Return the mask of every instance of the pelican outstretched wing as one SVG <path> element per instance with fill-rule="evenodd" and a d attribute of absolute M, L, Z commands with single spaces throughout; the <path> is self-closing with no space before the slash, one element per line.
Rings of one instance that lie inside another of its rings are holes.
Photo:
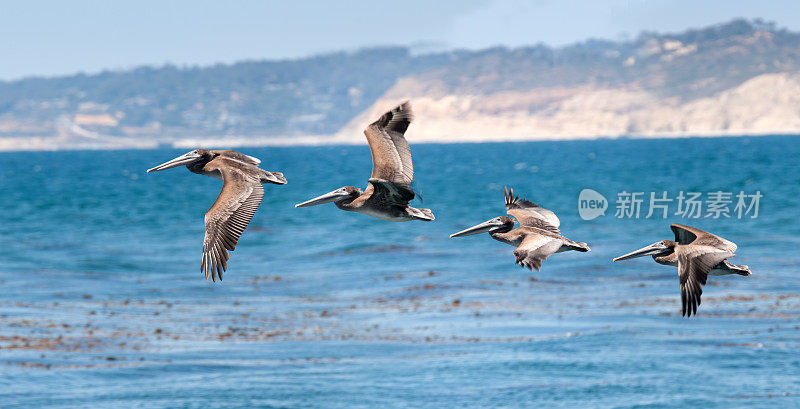
<path fill-rule="evenodd" d="M 507 214 L 517 219 L 521 226 L 533 227 L 550 231 L 557 234 L 561 234 L 558 228 L 560 225 L 560 221 L 557 216 L 553 212 L 527 200 L 515 197 L 513 189 L 504 188 L 504 192 Z"/>
<path fill-rule="evenodd" d="M 675 241 L 679 244 L 687 245 L 690 244 L 701 245 L 714 247 L 721 250 L 733 253 L 737 250 L 737 244 L 720 237 L 702 230 L 688 226 L 677 224 L 671 224 L 671 228 L 675 235 Z"/>
<path fill-rule="evenodd" d="M 699 245 L 676 246 L 676 250 L 678 261 L 678 270 L 681 294 L 682 311 L 682 315 L 696 315 L 697 307 L 701 304 L 702 285 L 705 285 L 709 271 L 715 266 L 724 260 L 736 256 L 732 253 L 713 246 Z"/>
<path fill-rule="evenodd" d="M 380 179 L 402 186 L 408 187 L 412 181 L 414 173 L 410 147 L 404 136 L 405 132 L 413 119 L 413 115 L 409 102 L 403 103 L 384 114 L 375 122 L 371 124 L 364 130 L 371 152 L 373 164 L 371 179 Z"/>
<path fill-rule="evenodd" d="M 533 232 L 529 232 L 525 237 L 517 248 L 513 252 L 516 258 L 516 263 L 522 266 L 539 271 L 543 261 L 560 249 L 562 245 L 562 241 L 552 237 Z"/>
<path fill-rule="evenodd" d="M 264 189 L 258 176 L 244 171 L 235 164 L 235 160 L 223 157 L 219 157 L 210 162 L 204 167 L 208 170 L 216 170 L 221 173 L 223 182 L 222 190 L 214 203 L 205 215 L 205 224 L 206 230 L 203 247 L 203 253 L 201 269 L 207 280 L 210 274 L 212 280 L 221 279 L 229 258 L 228 252 L 234 250 L 239 238 L 249 223 L 264 197 Z"/>
<path fill-rule="evenodd" d="M 408 187 L 398 184 L 375 178 L 370 178 L 369 183 L 370 185 L 365 192 L 366 195 L 372 187 L 372 193 L 370 197 L 370 201 L 387 205 L 397 205 L 403 207 L 408 205 L 410 201 L 414 199 L 415 193 Z"/>

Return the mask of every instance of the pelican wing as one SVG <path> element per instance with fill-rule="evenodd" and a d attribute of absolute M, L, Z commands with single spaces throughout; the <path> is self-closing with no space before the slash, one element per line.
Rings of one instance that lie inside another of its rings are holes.
<path fill-rule="evenodd" d="M 212 150 L 211 152 L 218 155 L 230 158 L 249 164 L 258 166 L 261 162 L 261 160 L 257 158 L 247 155 L 241 153 L 237 151 L 231 150 Z"/>
<path fill-rule="evenodd" d="M 232 160 L 220 157 L 211 161 L 204 169 L 211 170 L 217 170 L 221 173 L 223 182 L 222 190 L 214 203 L 205 215 L 205 224 L 206 230 L 203 247 L 203 254 L 201 268 L 207 278 L 211 275 L 213 282 L 218 278 L 222 280 L 222 274 L 226 269 L 229 256 L 228 251 L 233 251 L 241 235 L 249 223 L 264 197 L 264 189 L 259 179 L 239 168 Z"/>
<path fill-rule="evenodd" d="M 413 119 L 410 103 L 405 102 L 383 115 L 375 122 L 369 125 L 364 131 L 371 151 L 373 163 L 372 178 L 385 180 L 400 185 L 408 187 L 412 181 L 414 173 L 410 147 L 404 136 L 404 133 Z"/>
<path fill-rule="evenodd" d="M 406 186 L 380 179 L 372 178 L 369 181 L 370 186 L 366 189 L 365 194 L 369 193 L 370 187 L 372 191 L 370 197 L 370 201 L 376 203 L 381 203 L 383 206 L 396 205 L 404 207 L 408 205 L 410 201 L 414 199 L 415 193 L 411 189 Z"/>
<path fill-rule="evenodd" d="M 682 315 L 696 315 L 697 307 L 701 304 L 702 286 L 706 284 L 708 273 L 715 266 L 726 259 L 736 256 L 730 252 L 712 246 L 698 245 L 683 245 L 676 247 L 676 251 L 678 260 L 678 269 L 681 295 Z"/>
<path fill-rule="evenodd" d="M 694 244 L 714 247 L 727 252 L 734 253 L 737 248 L 736 244 L 718 236 L 693 227 L 677 224 L 671 224 L 671 228 L 675 235 L 675 240 L 678 244 L 682 244 L 686 245 L 690 244 Z"/>
<path fill-rule="evenodd" d="M 557 234 L 561 234 L 558 228 L 560 225 L 560 221 L 557 216 L 553 212 L 527 200 L 515 197 L 513 189 L 504 188 L 504 193 L 507 213 L 518 221 L 521 226 L 534 227 L 550 231 Z"/>
<path fill-rule="evenodd" d="M 525 237 L 517 248 L 515 249 L 514 254 L 516 258 L 516 263 L 522 266 L 539 271 L 544 260 L 554 253 L 559 250 L 562 244 L 561 240 L 548 236 L 533 232 L 529 232 Z"/>

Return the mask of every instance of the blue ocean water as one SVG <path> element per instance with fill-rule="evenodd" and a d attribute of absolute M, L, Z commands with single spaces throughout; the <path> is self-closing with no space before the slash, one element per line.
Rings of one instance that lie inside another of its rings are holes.
<path fill-rule="evenodd" d="M 521 408 L 534 407 L 669 408 L 689 405 L 710 408 L 800 407 L 800 226 L 797 222 L 800 152 L 797 136 L 735 138 L 414 145 L 416 188 L 437 217 L 435 222 L 390 223 L 326 206 L 296 209 L 292 205 L 347 184 L 364 187 L 372 166 L 367 146 L 252 148 L 240 150 L 262 159 L 264 169 L 283 171 L 290 182 L 284 186 L 267 185 L 267 196 L 232 256 L 222 283 L 205 282 L 200 272 L 204 214 L 219 192 L 220 181 L 178 169 L 148 174 L 144 170 L 184 152 L 176 150 L 0 153 L 0 207 L 4 210 L 0 231 L 0 407 L 73 408 L 379 408 Z M 740 245 L 734 263 L 750 265 L 753 276 L 710 277 L 697 317 L 681 318 L 676 270 L 644 258 L 611 264 L 610 259 L 671 235 L 671 222 L 689 224 L 718 234 Z M 514 266 L 513 249 L 485 235 L 451 239 L 449 234 L 504 213 L 502 190 L 505 186 L 559 214 L 563 235 L 590 244 L 590 253 L 566 252 L 549 257 L 540 273 Z M 613 217 L 618 192 L 665 192 L 717 191 L 762 193 L 758 218 L 646 218 L 647 202 L 639 219 Z M 595 189 L 611 202 L 606 215 L 587 222 L 578 216 L 578 193 L 585 188 Z"/>

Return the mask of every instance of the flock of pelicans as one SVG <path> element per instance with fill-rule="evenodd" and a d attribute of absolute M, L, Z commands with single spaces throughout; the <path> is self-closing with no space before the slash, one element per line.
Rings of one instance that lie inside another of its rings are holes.
<path fill-rule="evenodd" d="M 282 173 L 259 169 L 259 159 L 231 150 L 215 150 L 197 149 L 148 170 L 158 171 L 185 165 L 191 172 L 214 177 L 223 180 L 222 191 L 205 215 L 205 233 L 201 269 L 206 278 L 221 279 L 229 257 L 264 197 L 264 183 L 283 184 L 287 182 Z M 404 102 L 383 115 L 364 130 L 372 154 L 373 168 L 366 189 L 346 186 L 296 205 L 300 208 L 333 202 L 339 209 L 361 213 L 387 221 L 435 220 L 431 209 L 415 209 L 408 204 L 416 195 L 410 187 L 414 173 L 410 148 L 404 134 L 413 119 L 410 103 Z M 671 224 L 675 240 L 663 240 L 614 259 L 618 261 L 650 255 L 657 263 L 678 267 L 683 316 L 695 314 L 701 301 L 702 288 L 708 275 L 751 274 L 747 266 L 730 264 L 727 259 L 735 256 L 736 244 L 715 235 L 685 225 Z M 559 219 L 554 213 L 532 202 L 515 196 L 513 190 L 504 189 L 505 203 L 508 216 L 500 216 L 451 235 L 457 237 L 486 233 L 496 240 L 516 247 L 513 253 L 517 264 L 539 271 L 544 260 L 554 253 L 572 250 L 582 252 L 591 251 L 586 243 L 574 241 L 561 235 Z"/>

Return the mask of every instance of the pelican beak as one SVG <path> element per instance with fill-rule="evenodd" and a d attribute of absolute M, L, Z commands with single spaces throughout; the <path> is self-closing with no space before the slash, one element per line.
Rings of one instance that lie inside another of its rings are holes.
<path fill-rule="evenodd" d="M 468 236 L 482 233 L 489 232 L 494 228 L 503 226 L 503 223 L 497 220 L 493 219 L 461 231 L 450 235 L 451 238 L 457 237 Z"/>
<path fill-rule="evenodd" d="M 651 255 L 655 255 L 663 252 L 669 248 L 660 242 L 657 242 L 650 245 L 635 251 L 613 259 L 612 261 L 619 261 L 624 260 Z"/>
<path fill-rule="evenodd" d="M 295 208 L 304 207 L 308 207 L 333 202 L 350 197 L 349 193 L 340 189 L 325 194 L 296 205 L 295 204 Z"/>
<path fill-rule="evenodd" d="M 147 170 L 147 173 L 154 171 L 159 171 L 183 165 L 186 165 L 193 162 L 203 156 L 195 152 L 189 152 L 157 166 Z"/>

